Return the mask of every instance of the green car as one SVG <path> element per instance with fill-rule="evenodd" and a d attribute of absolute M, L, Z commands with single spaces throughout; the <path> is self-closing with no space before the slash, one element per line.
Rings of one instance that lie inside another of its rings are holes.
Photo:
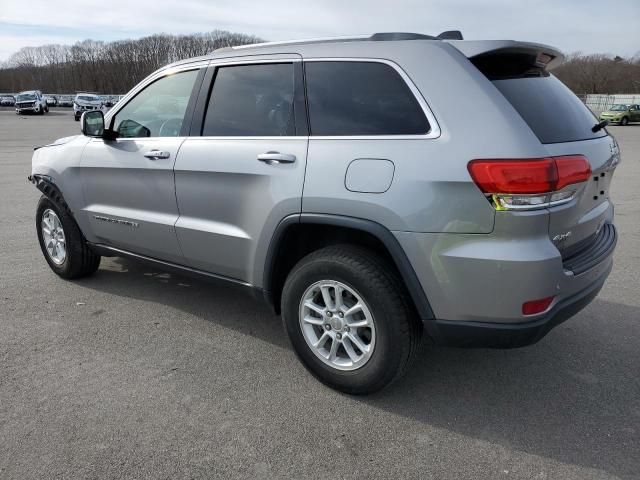
<path fill-rule="evenodd" d="M 607 120 L 611 123 L 618 123 L 623 126 L 628 124 L 629 122 L 640 121 L 640 105 L 636 104 L 629 105 L 619 104 L 615 104 L 609 109 L 601 113 L 599 117 L 600 121 Z"/>

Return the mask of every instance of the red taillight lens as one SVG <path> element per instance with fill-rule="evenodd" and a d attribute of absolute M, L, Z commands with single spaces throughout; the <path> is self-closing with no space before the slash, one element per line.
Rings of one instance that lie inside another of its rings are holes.
<path fill-rule="evenodd" d="M 580 155 L 544 158 L 534 159 L 502 159 L 472 160 L 468 165 L 469 172 L 473 180 L 484 193 L 497 194 L 534 194 L 547 193 L 559 190 L 570 184 L 579 183 L 587 180 L 592 173 L 587 159 Z"/>
<path fill-rule="evenodd" d="M 531 315 L 541 313 L 547 310 L 553 301 L 556 296 L 552 296 L 541 299 L 525 302 L 522 306 L 522 311 L 523 315 Z"/>
<path fill-rule="evenodd" d="M 585 157 L 578 155 L 568 156 L 554 157 L 558 173 L 558 184 L 556 185 L 555 190 L 560 190 L 569 185 L 583 182 L 588 180 L 591 175 L 591 169 L 589 163 Z"/>
<path fill-rule="evenodd" d="M 557 172 L 554 162 L 548 158 L 541 159 L 503 160 L 473 160 L 468 165 L 468 169 L 474 181 L 484 193 L 531 194 L 549 192 L 557 181 Z"/>

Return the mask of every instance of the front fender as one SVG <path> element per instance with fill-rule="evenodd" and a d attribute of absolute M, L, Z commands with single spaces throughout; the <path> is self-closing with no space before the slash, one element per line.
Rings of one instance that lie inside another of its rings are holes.
<path fill-rule="evenodd" d="M 76 219 L 81 228 L 84 222 L 78 216 L 78 212 L 81 212 L 84 205 L 84 198 L 80 175 L 80 168 L 82 153 L 90 138 L 79 135 L 58 140 L 47 146 L 36 148 L 33 154 L 31 174 L 28 178 L 37 188 L 54 201 L 63 202 L 65 207 Z"/>

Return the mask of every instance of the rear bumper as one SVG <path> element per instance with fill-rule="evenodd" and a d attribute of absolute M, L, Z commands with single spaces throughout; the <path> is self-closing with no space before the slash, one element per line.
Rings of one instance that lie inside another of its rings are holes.
<path fill-rule="evenodd" d="M 544 337 L 551 329 L 572 317 L 589 304 L 598 294 L 611 270 L 611 264 L 604 274 L 585 289 L 558 303 L 548 312 L 540 318 L 529 322 L 519 323 L 501 323 L 439 320 L 427 321 L 426 329 L 435 342 L 441 345 L 472 348 L 515 348 L 534 344 Z"/>
<path fill-rule="evenodd" d="M 509 222 L 520 227 L 503 232 L 497 228 L 493 235 L 427 234 L 396 232 L 396 236 L 415 270 L 433 311 L 433 316 L 429 318 L 422 314 L 426 331 L 438 344 L 455 346 L 511 348 L 535 343 L 555 326 L 576 313 L 595 297 L 611 271 L 617 237 L 615 227 L 610 223 L 614 209 L 610 207 L 606 216 L 608 220 L 592 243 L 563 259 L 559 251 L 546 234 L 535 235 L 547 228 L 545 216 L 526 218 L 527 214 L 511 216 Z M 525 302 L 549 297 L 555 297 L 548 310 L 537 315 L 523 315 L 522 307 Z"/>

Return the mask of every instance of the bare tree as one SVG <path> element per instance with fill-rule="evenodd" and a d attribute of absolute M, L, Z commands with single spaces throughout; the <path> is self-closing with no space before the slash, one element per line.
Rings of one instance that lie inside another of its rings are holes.
<path fill-rule="evenodd" d="M 203 55 L 223 46 L 233 46 L 263 41 L 255 36 L 218 30 L 202 34 L 184 35 L 158 34 L 134 40 L 127 40 L 108 42 L 85 40 L 71 46 L 61 45 L 46 45 L 38 47 L 24 47 L 10 57 L 7 61 L 0 65 L 0 92 L 15 92 L 31 89 L 39 89 L 46 92 L 68 93 L 82 90 L 106 93 L 124 93 L 153 71 L 171 62 L 186 58 Z"/>

